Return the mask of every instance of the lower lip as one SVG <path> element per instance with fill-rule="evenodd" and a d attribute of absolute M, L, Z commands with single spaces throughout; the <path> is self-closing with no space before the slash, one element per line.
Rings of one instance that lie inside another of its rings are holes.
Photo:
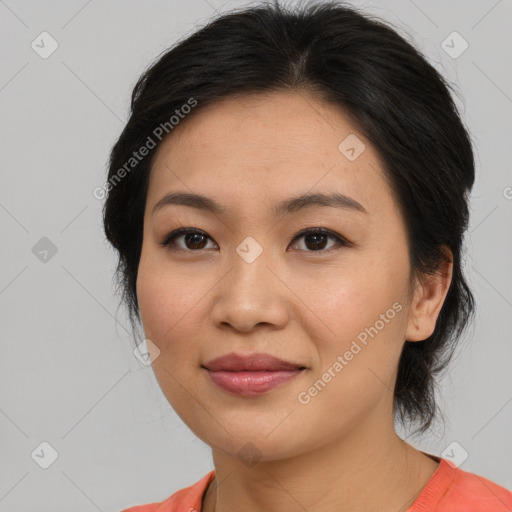
<path fill-rule="evenodd" d="M 214 383 L 224 390 L 233 393 L 244 396 L 250 396 L 262 394 L 280 385 L 289 381 L 302 372 L 300 369 L 289 371 L 243 371 L 239 372 L 225 371 L 213 371 L 207 370 L 207 372 Z"/>

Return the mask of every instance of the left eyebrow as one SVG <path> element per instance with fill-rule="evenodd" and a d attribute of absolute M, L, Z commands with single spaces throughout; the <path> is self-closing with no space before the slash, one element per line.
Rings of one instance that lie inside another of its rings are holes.
<path fill-rule="evenodd" d="M 301 210 L 315 206 L 320 207 L 330 207 L 356 211 L 367 214 L 369 212 L 359 202 L 352 198 L 338 192 L 332 192 L 328 193 L 322 193 L 304 194 L 284 200 L 273 207 L 272 211 L 275 218 L 280 218 L 285 215 L 295 213 Z M 215 214 L 222 214 L 226 213 L 227 209 L 212 199 L 202 195 L 182 192 L 173 192 L 168 194 L 158 201 L 153 208 L 153 214 L 166 205 L 181 205 L 212 212 Z"/>
<path fill-rule="evenodd" d="M 338 192 L 332 192 L 328 193 L 323 193 L 303 194 L 296 197 L 285 200 L 280 203 L 273 208 L 273 213 L 276 218 L 280 218 L 287 214 L 291 214 L 306 208 L 314 206 L 339 208 L 349 210 L 358 211 L 367 214 L 367 210 L 359 202 L 352 198 Z"/>

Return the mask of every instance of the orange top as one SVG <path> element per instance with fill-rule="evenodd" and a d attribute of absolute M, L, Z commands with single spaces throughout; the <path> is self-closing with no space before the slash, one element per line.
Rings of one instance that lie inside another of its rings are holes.
<path fill-rule="evenodd" d="M 405 512 L 512 512 L 512 492 L 487 479 L 456 467 L 446 459 L 431 456 L 441 463 L 412 505 Z M 201 512 L 202 498 L 209 484 L 215 476 L 215 471 L 213 470 L 191 486 L 177 491 L 163 502 L 137 506 L 126 509 L 121 512 Z"/>

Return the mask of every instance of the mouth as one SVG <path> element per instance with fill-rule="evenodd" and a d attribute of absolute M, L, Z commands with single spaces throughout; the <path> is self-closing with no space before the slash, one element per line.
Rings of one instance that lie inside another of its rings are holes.
<path fill-rule="evenodd" d="M 232 353 L 212 360 L 202 365 L 213 383 L 225 391 L 242 396 L 250 396 L 259 395 L 284 384 L 295 378 L 306 370 L 305 365 L 285 361 L 267 354 L 254 354 L 243 356 Z"/>

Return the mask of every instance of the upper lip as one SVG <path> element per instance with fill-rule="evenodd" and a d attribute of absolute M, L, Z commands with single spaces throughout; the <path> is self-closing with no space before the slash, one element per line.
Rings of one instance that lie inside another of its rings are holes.
<path fill-rule="evenodd" d="M 209 361 L 202 366 L 211 371 L 242 371 L 246 370 L 251 371 L 276 371 L 304 369 L 305 367 L 301 365 L 285 361 L 271 355 L 262 353 L 256 353 L 244 356 L 234 353 L 230 353 L 219 357 Z"/>

